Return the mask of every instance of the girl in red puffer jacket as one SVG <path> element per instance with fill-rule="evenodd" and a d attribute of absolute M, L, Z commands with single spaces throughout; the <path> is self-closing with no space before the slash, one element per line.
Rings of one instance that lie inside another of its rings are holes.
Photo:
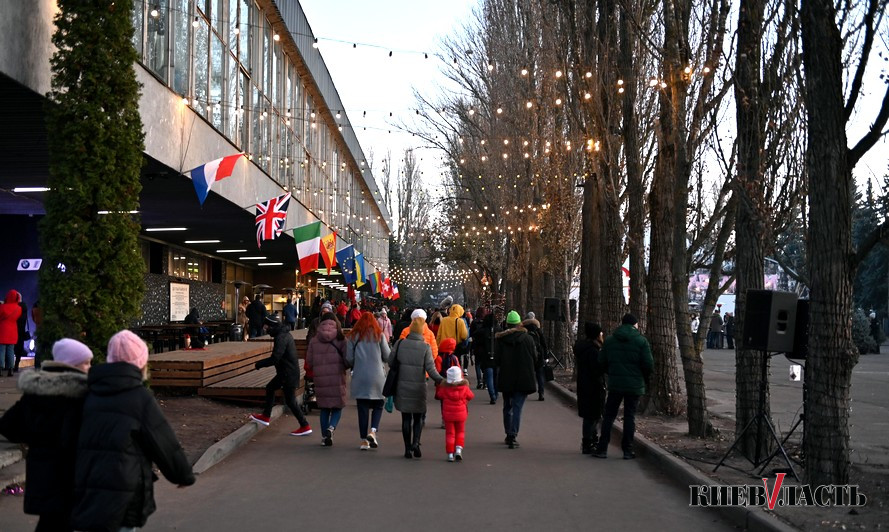
<path fill-rule="evenodd" d="M 447 381 L 437 387 L 435 398 L 442 400 L 442 416 L 445 424 L 446 434 L 446 449 L 448 462 L 461 461 L 465 438 L 465 423 L 468 417 L 468 402 L 473 399 L 474 395 L 468 385 L 459 366 L 453 366 L 447 370 Z"/>
<path fill-rule="evenodd" d="M 0 376 L 5 368 L 9 377 L 13 375 L 13 368 L 15 361 L 15 346 L 18 342 L 18 327 L 17 323 L 22 311 L 19 302 L 21 299 L 20 294 L 15 290 L 9 290 L 5 299 L 5 303 L 0 304 Z"/>

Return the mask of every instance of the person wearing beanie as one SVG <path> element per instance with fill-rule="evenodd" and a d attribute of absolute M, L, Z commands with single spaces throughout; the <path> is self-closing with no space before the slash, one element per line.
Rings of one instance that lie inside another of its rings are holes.
<path fill-rule="evenodd" d="M 597 323 L 587 322 L 583 324 L 584 336 L 578 339 L 573 347 L 575 358 L 577 402 L 578 415 L 582 418 L 582 439 L 581 450 L 583 454 L 592 454 L 598 439 L 596 426 L 602 416 L 606 393 L 604 375 L 598 363 L 598 356 L 604 339 L 601 326 Z"/>
<path fill-rule="evenodd" d="M 0 304 L 0 376 L 5 368 L 8 376 L 12 376 L 15 362 L 15 346 L 18 342 L 18 320 L 22 313 L 22 309 L 19 305 L 20 295 L 16 290 L 9 290 L 6 296 L 4 303 Z"/>
<path fill-rule="evenodd" d="M 426 313 L 419 309 L 411 313 L 414 317 L 400 340 L 396 342 L 389 354 L 387 359 L 390 369 L 397 360 L 398 371 L 394 405 L 402 415 L 402 432 L 405 450 L 404 458 L 421 458 L 420 442 L 427 401 L 426 374 L 439 384 L 444 378 L 436 371 L 431 347 L 429 343 L 431 333 L 425 323 Z"/>
<path fill-rule="evenodd" d="M 520 315 L 513 309 L 508 314 L 506 320 L 507 329 L 495 335 L 495 345 L 494 362 L 498 369 L 498 390 L 503 396 L 503 422 L 506 435 L 505 442 L 511 450 L 519 447 L 517 439 L 520 427 L 522 409 L 527 396 L 537 390 L 536 369 L 539 363 L 537 350 L 533 339 L 521 324 Z"/>
<path fill-rule="evenodd" d="M 545 398 L 544 394 L 545 386 L 545 367 L 548 350 L 548 346 L 539 321 L 535 319 L 533 312 L 528 312 L 524 321 L 522 321 L 522 325 L 528 332 L 534 341 L 537 354 L 537 367 L 535 367 L 537 384 L 538 400 L 542 402 Z"/>
<path fill-rule="evenodd" d="M 23 372 L 17 381 L 23 397 L 0 418 L 0 433 L 11 442 L 29 445 L 26 460 L 27 489 L 24 496 L 24 513 L 40 516 L 36 530 L 71 530 L 70 518 L 73 507 L 75 452 L 84 399 L 88 391 L 87 376 L 93 354 L 87 346 L 75 339 L 63 339 L 56 342 L 52 347 L 53 360 L 44 362 L 39 370 Z"/>
<path fill-rule="evenodd" d="M 301 375 L 295 343 L 288 327 L 283 326 L 280 321 L 271 316 L 265 316 L 264 325 L 270 335 L 274 338 L 272 351 L 269 357 L 255 363 L 256 370 L 271 366 L 275 366 L 276 374 L 268 383 L 265 388 L 265 400 L 263 412 L 251 414 L 250 419 L 262 425 L 268 426 L 271 420 L 270 416 L 275 402 L 275 393 L 282 388 L 285 403 L 299 423 L 300 427 L 289 434 L 293 436 L 307 436 L 312 433 L 312 429 L 296 400 L 296 391 L 300 384 Z"/>
<path fill-rule="evenodd" d="M 414 326 L 413 324 L 422 321 L 422 335 L 424 340 L 430 347 L 432 354 L 434 360 L 438 355 L 438 343 L 435 335 L 426 323 L 426 320 L 428 316 L 424 310 L 419 308 L 411 311 L 411 322 L 409 326 L 402 330 L 399 336 L 399 339 L 403 339 L 407 337 L 410 332 L 410 328 Z"/>
<path fill-rule="evenodd" d="M 78 439 L 74 483 L 74 507 L 71 524 L 74 530 L 118 530 L 125 527 L 143 527 L 156 508 L 153 495 L 153 463 L 169 481 L 180 486 L 187 486 L 196 482 L 192 468 L 180 444 L 151 392 L 144 385 L 148 360 L 148 349 L 143 340 L 130 331 L 124 330 L 115 334 L 108 342 L 106 363 L 91 368 L 88 377 L 89 390 L 83 406 L 83 416 Z"/>
<path fill-rule="evenodd" d="M 465 424 L 468 417 L 468 402 L 475 397 L 459 366 L 451 366 L 446 373 L 446 382 L 436 388 L 436 398 L 442 401 L 442 416 L 445 426 L 445 444 L 448 462 L 462 461 L 465 442 Z"/>
<path fill-rule="evenodd" d="M 616 329 L 614 333 L 605 340 L 598 356 L 598 364 L 607 375 L 608 390 L 600 436 L 593 456 L 599 458 L 607 458 L 607 450 L 610 439 L 612 426 L 617 416 L 619 405 L 623 402 L 624 417 L 622 442 L 623 458 L 628 460 L 636 457 L 633 448 L 635 425 L 635 413 L 639 398 L 646 393 L 646 385 L 654 365 L 650 347 L 647 340 L 637 329 L 638 319 L 631 314 L 626 314 L 621 321 L 622 325 Z"/>

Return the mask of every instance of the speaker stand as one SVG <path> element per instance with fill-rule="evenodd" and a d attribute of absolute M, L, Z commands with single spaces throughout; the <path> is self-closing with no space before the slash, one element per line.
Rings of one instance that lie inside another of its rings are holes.
<path fill-rule="evenodd" d="M 771 355 L 765 351 L 761 351 L 761 377 L 757 412 L 754 417 L 750 419 L 743 429 L 737 436 L 734 442 L 713 470 L 713 473 L 717 471 L 740 443 L 747 432 L 756 422 L 756 442 L 754 458 L 751 462 L 754 469 L 762 465 L 761 473 L 772 459 L 780 452 L 789 470 L 796 480 L 800 480 L 784 447 L 782 441 L 778 436 L 773 424 L 765 411 L 766 395 L 766 382 L 768 371 L 768 366 L 767 362 Z M 767 460 L 761 458 L 761 436 L 763 432 L 763 424 L 767 427 L 772 439 L 776 445 L 776 449 Z"/>
<path fill-rule="evenodd" d="M 804 376 L 805 366 L 806 365 L 800 364 L 803 369 L 802 389 L 803 393 L 803 411 L 791 427 L 790 431 L 787 434 L 781 441 L 783 447 L 801 424 L 803 424 L 802 433 L 802 438 L 799 446 L 804 450 L 805 446 L 806 432 L 804 423 L 805 419 L 805 407 L 807 399 L 807 389 Z M 760 469 L 760 475 L 772 460 L 777 456 L 780 451 L 777 449 L 766 458 L 763 465 Z M 795 363 L 797 362 L 789 357 L 787 357 L 790 362 Z"/>

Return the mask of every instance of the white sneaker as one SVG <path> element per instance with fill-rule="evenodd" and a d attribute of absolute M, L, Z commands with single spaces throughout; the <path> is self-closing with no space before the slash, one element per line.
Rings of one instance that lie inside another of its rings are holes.
<path fill-rule="evenodd" d="M 462 455 L 463 447 L 461 446 L 457 446 L 456 449 L 455 457 L 456 461 L 462 461 Z"/>
<path fill-rule="evenodd" d="M 378 446 L 378 442 L 376 434 L 377 433 L 373 431 L 369 433 L 368 432 L 367 438 L 368 444 L 369 442 L 370 447 L 376 449 Z"/>
<path fill-rule="evenodd" d="M 367 439 L 361 441 L 360 450 L 368 450 L 372 447 L 371 446 Z"/>
<path fill-rule="evenodd" d="M 455 454 L 453 453 L 448 453 L 447 461 L 450 462 L 454 462 L 455 460 Z"/>

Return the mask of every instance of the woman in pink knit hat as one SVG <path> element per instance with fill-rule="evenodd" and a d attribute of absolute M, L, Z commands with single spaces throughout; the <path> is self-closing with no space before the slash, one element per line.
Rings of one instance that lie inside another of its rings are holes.
<path fill-rule="evenodd" d="M 154 397 L 143 384 L 146 377 L 148 354 L 147 345 L 131 331 L 122 330 L 109 340 L 106 363 L 91 368 L 88 379 L 89 391 L 83 409 L 83 419 L 78 444 L 75 477 L 75 506 L 72 523 L 75 530 L 118 530 L 123 527 L 143 527 L 155 507 L 153 496 L 153 462 L 169 481 L 182 486 L 194 484 L 195 479 L 192 469 L 172 429 L 164 417 Z"/>

